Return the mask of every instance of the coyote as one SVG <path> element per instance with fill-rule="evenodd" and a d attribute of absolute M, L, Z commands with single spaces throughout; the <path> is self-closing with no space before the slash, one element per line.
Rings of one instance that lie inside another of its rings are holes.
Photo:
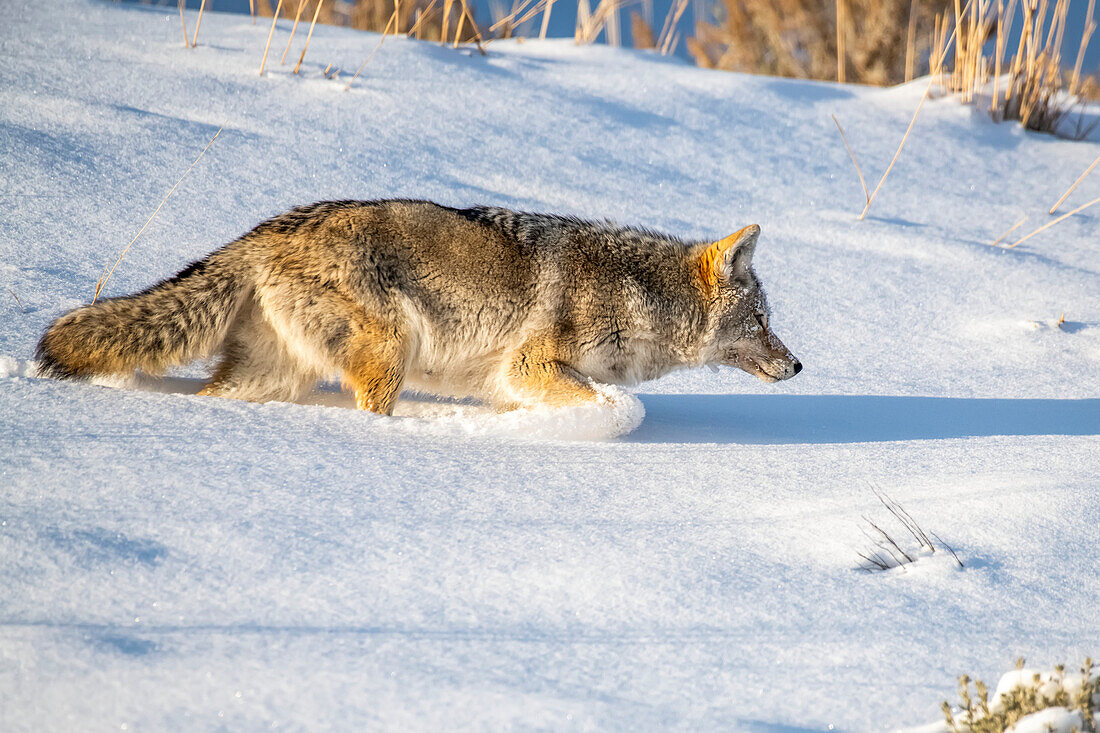
<path fill-rule="evenodd" d="M 802 365 L 771 331 L 764 293 L 750 265 L 760 229 L 754 224 L 718 241 L 695 243 L 638 228 L 488 207 L 458 209 L 417 200 L 327 201 L 294 209 L 267 221 L 170 278 L 136 294 L 102 300 L 70 311 L 53 322 L 36 347 L 40 374 L 68 380 L 143 370 L 155 374 L 198 358 L 219 355 L 221 359 L 201 394 L 262 402 L 295 400 L 322 379 L 339 373 L 361 409 L 391 415 L 403 387 L 444 396 L 480 398 L 501 410 L 544 404 L 555 406 L 603 400 L 600 383 L 631 385 L 683 367 L 733 365 L 768 382 L 794 377 Z"/>

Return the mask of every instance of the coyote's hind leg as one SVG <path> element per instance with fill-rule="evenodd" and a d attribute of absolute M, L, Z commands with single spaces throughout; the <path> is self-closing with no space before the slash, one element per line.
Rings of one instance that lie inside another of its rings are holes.
<path fill-rule="evenodd" d="M 405 335 L 395 319 L 370 313 L 354 300 L 334 289 L 311 290 L 308 298 L 303 298 L 296 284 L 279 283 L 268 287 L 262 297 L 266 299 L 265 313 L 272 321 L 275 330 L 291 349 L 301 354 L 301 360 L 323 371 L 339 370 L 343 384 L 354 392 L 357 408 L 387 415 L 391 415 L 405 377 L 407 351 Z"/>
<path fill-rule="evenodd" d="M 405 340 L 399 328 L 367 316 L 360 316 L 354 320 L 351 334 L 346 341 L 342 362 L 344 381 L 354 390 L 357 408 L 391 416 L 405 378 L 406 364 L 406 349 Z"/>
<path fill-rule="evenodd" d="M 261 314 L 254 302 L 243 308 L 231 326 L 222 349 L 222 358 L 211 379 L 198 394 L 258 402 L 275 401 L 292 401 L 298 398 L 316 382 L 318 376 L 303 367 L 287 350 L 276 332 Z"/>

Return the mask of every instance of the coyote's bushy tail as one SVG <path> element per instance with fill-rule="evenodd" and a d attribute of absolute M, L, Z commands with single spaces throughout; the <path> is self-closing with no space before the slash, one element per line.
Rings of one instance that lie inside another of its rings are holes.
<path fill-rule="evenodd" d="M 85 379 L 96 375 L 125 374 L 138 368 L 156 375 L 168 367 L 209 355 L 221 344 L 247 290 L 241 278 L 223 255 L 224 249 L 194 263 L 176 275 L 136 294 L 107 299 L 75 309 L 57 319 L 39 341 L 36 351 L 39 375 L 65 379 Z"/>

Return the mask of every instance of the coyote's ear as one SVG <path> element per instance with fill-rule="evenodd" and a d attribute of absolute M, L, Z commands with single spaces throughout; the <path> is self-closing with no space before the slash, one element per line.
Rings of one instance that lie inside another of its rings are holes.
<path fill-rule="evenodd" d="M 735 233 L 707 246 L 701 257 L 700 264 L 704 280 L 709 283 L 728 282 L 748 272 L 760 230 L 758 225 L 753 224 L 743 228 Z"/>

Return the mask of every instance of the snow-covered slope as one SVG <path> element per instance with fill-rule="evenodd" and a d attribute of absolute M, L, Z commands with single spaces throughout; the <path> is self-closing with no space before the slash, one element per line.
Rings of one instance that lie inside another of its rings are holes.
<path fill-rule="evenodd" d="M 387 727 L 718 728 L 739 730 L 871 730 L 934 721 L 962 672 L 993 680 L 1020 655 L 1037 664 L 1074 663 L 1100 649 L 1100 485 L 1100 281 L 1096 209 L 1065 221 L 1012 251 L 987 244 L 1026 212 L 1028 232 L 1100 148 L 1026 133 L 945 99 L 926 104 L 907 147 L 865 221 L 856 222 L 863 195 L 830 115 L 838 115 L 870 179 L 886 166 L 924 86 L 879 90 L 710 72 L 643 54 L 560 42 L 493 43 L 487 55 L 390 38 L 351 88 L 322 76 L 324 67 L 357 68 L 379 36 L 318 27 L 300 76 L 277 63 L 290 28 L 277 29 L 265 77 L 257 76 L 268 29 L 239 16 L 206 14 L 196 50 L 184 49 L 178 16 L 163 10 L 77 0 L 13 5 L 0 32 L 0 722 L 2 730 Z M 794 381 L 766 386 L 739 372 L 682 372 L 638 388 L 647 415 L 639 429 L 616 441 L 580 441 L 602 431 L 583 415 L 492 415 L 474 406 L 410 400 L 393 420 L 354 412 L 338 393 L 322 391 L 303 404 L 249 404 L 193 397 L 202 369 L 118 388 L 36 380 L 27 369 L 36 338 L 56 315 L 90 299 L 96 281 L 222 124 L 221 135 L 132 248 L 106 288 L 108 296 L 140 289 L 291 205 L 327 198 L 423 197 L 454 205 L 479 202 L 621 220 L 693 237 L 718 237 L 754 221 L 763 226 L 756 267 L 768 288 L 777 332 L 807 367 Z M 871 488 L 883 490 L 958 552 L 963 570 L 941 553 L 882 575 L 858 572 L 862 516 L 889 523 Z M 1100 176 L 1086 180 L 1063 209 L 1100 196 Z"/>

